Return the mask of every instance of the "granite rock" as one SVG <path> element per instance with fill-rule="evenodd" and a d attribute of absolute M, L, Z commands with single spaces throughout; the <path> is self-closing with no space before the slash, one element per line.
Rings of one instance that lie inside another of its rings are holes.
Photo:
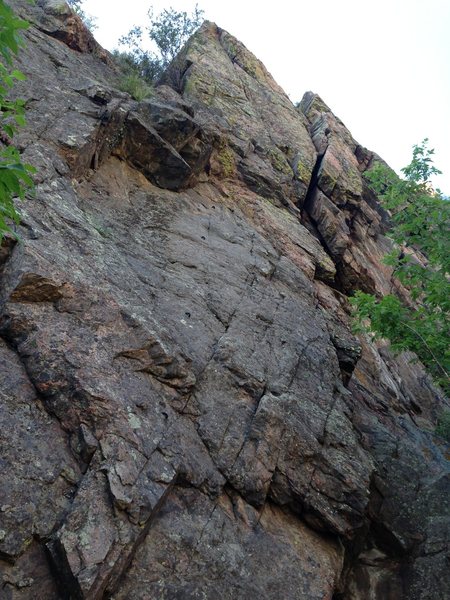
<path fill-rule="evenodd" d="M 5 475 L 0 483 L 0 590 L 7 600 L 190 598 L 385 599 L 419 600 L 444 598 L 448 586 L 449 446 L 432 432 L 447 401 L 411 356 L 393 356 L 387 346 L 353 334 L 347 295 L 357 288 L 384 294 L 394 286 L 407 298 L 380 259 L 391 246 L 385 235 L 390 220 L 361 176 L 379 157 L 359 145 L 319 97 L 309 92 L 296 109 L 259 61 L 240 42 L 211 22 L 204 23 L 170 66 L 151 99 L 138 103 L 117 89 L 117 73 L 109 58 L 62 2 L 42 0 L 31 6 L 19 0 L 11 4 L 32 22 L 19 61 L 28 78 L 16 91 L 27 100 L 27 126 L 16 138 L 25 159 L 37 167 L 36 192 L 21 205 L 20 243 L 5 240 L 0 257 L 1 462 Z"/>

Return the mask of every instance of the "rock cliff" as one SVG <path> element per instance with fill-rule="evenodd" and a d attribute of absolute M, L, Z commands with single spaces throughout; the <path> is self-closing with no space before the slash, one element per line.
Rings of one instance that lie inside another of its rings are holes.
<path fill-rule="evenodd" d="M 419 366 L 351 333 L 348 294 L 358 288 L 383 294 L 397 285 L 381 261 L 390 243 L 384 235 L 389 220 L 361 176 L 379 157 L 356 142 L 348 130 L 317 95 L 308 92 L 296 108 L 262 65 L 241 43 L 212 23 L 205 23 L 170 66 L 152 98 L 139 103 L 117 90 L 117 74 L 109 57 L 60 0 L 38 0 L 33 6 L 18 0 L 10 3 L 31 22 L 19 63 L 29 79 L 16 92 L 26 99 L 28 124 L 16 139 L 25 160 L 37 166 L 36 193 L 22 204 L 21 242 L 3 244 L 0 273 L 1 459 L 0 502 L 0 597 L 5 600 L 46 599 L 130 599 L 443 600 L 449 585 L 449 447 L 432 432 L 445 402 Z"/>

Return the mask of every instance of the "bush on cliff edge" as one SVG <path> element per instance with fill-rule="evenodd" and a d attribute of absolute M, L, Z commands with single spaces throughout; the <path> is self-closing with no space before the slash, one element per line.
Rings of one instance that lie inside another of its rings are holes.
<path fill-rule="evenodd" d="M 138 100 L 152 92 L 151 88 L 161 76 L 166 68 L 178 53 L 189 38 L 201 24 L 205 13 L 196 5 L 194 11 L 190 14 L 184 11 L 178 11 L 171 7 L 156 14 L 151 6 L 148 12 L 149 25 L 143 29 L 139 26 L 135 26 L 124 36 L 119 41 L 119 45 L 127 49 L 123 52 L 115 51 L 114 56 L 123 73 L 121 88 L 129 93 Z M 154 51 L 144 50 L 144 30 L 148 39 L 154 47 Z"/>
<path fill-rule="evenodd" d="M 386 166 L 378 164 L 366 174 L 369 183 L 391 215 L 392 227 L 388 234 L 394 240 L 394 251 L 386 257 L 386 263 L 393 267 L 393 273 L 410 291 L 414 304 L 406 304 L 397 296 L 392 294 L 379 298 L 372 295 L 357 291 L 351 301 L 355 308 L 360 328 L 370 331 L 377 337 L 388 339 L 394 351 L 411 351 L 415 353 L 433 377 L 445 391 L 449 391 L 450 354 L 449 343 L 450 319 L 450 240 L 449 236 L 450 214 L 450 202 L 443 197 L 439 190 L 435 191 L 430 182 L 431 177 L 440 172 L 434 167 L 432 159 L 434 151 L 427 148 L 427 139 L 422 144 L 414 146 L 412 162 L 402 170 L 405 178 L 399 178 Z M 417 252 L 421 253 L 422 259 L 417 260 Z"/>

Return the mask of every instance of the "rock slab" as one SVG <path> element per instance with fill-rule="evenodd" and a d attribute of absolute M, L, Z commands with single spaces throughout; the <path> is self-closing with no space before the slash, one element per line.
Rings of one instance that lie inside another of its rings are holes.
<path fill-rule="evenodd" d="M 449 448 L 434 432 L 437 418 L 448 403 L 410 356 L 393 357 L 388 348 L 352 334 L 347 296 L 356 288 L 383 294 L 393 286 L 392 273 L 380 262 L 391 244 L 385 236 L 388 218 L 362 176 L 380 158 L 357 143 L 345 126 L 317 95 L 308 92 L 295 108 L 261 63 L 239 41 L 212 23 L 205 23 L 172 63 L 151 99 L 138 103 L 117 90 L 117 74 L 110 59 L 64 4 L 41 0 L 33 6 L 18 0 L 11 5 L 32 23 L 19 61 L 28 79 L 17 92 L 28 101 L 28 125 L 16 139 L 25 159 L 37 166 L 36 193 L 22 205 L 21 243 L 6 242 L 0 255 L 0 356 L 1 368 L 0 595 L 8 600 L 49 599 L 258 599 L 443 599 L 448 588 Z"/>

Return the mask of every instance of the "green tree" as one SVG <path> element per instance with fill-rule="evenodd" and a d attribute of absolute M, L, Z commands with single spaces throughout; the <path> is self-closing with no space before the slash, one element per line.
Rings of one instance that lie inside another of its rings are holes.
<path fill-rule="evenodd" d="M 193 12 L 189 14 L 184 11 L 178 11 L 170 7 L 156 15 L 152 7 L 148 10 L 149 25 L 143 29 L 140 25 L 133 27 L 128 34 L 119 39 L 119 45 L 126 48 L 126 52 L 116 52 L 115 56 L 121 66 L 127 74 L 133 74 L 143 78 L 150 84 L 155 83 L 168 65 L 179 52 L 187 40 L 202 23 L 205 13 L 196 5 Z M 154 47 L 154 51 L 143 50 L 144 32 Z"/>
<path fill-rule="evenodd" d="M 25 124 L 25 103 L 22 99 L 10 100 L 9 95 L 15 82 L 25 80 L 25 75 L 12 66 L 14 56 L 18 54 L 21 43 L 20 31 L 28 28 L 28 23 L 17 17 L 9 6 L 0 0 L 0 147 L 0 243 L 6 233 L 12 233 L 11 222 L 19 223 L 20 218 L 14 204 L 14 198 L 23 198 L 27 190 L 34 185 L 30 175 L 34 170 L 31 166 L 23 163 L 19 153 L 12 143 L 12 139 L 18 127 Z"/>
<path fill-rule="evenodd" d="M 366 175 L 369 183 L 391 215 L 392 227 L 389 233 L 394 242 L 394 251 L 386 257 L 385 262 L 393 267 L 395 276 L 409 289 L 412 301 L 406 304 L 396 295 L 391 294 L 380 298 L 358 291 L 351 300 L 355 308 L 359 326 L 371 332 L 377 337 L 388 339 L 394 351 L 408 350 L 415 353 L 435 379 L 445 390 L 449 391 L 450 356 L 449 341 L 450 321 L 450 239 L 449 235 L 450 215 L 450 203 L 442 195 L 439 190 L 435 191 L 430 182 L 430 177 L 441 172 L 433 166 L 433 150 L 427 148 L 428 139 L 414 147 L 412 162 L 402 170 L 405 178 L 400 178 L 386 166 L 379 163 Z"/>

